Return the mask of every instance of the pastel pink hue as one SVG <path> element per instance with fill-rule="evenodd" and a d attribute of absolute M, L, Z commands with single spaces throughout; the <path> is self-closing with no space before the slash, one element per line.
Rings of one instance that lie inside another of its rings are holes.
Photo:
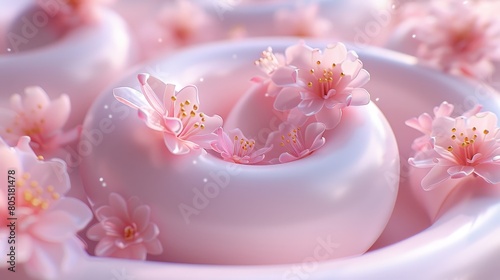
<path fill-rule="evenodd" d="M 423 133 L 424 135 L 414 140 L 411 148 L 415 151 L 422 151 L 426 150 L 433 149 L 433 145 L 431 136 L 434 124 L 436 120 L 442 117 L 450 117 L 454 110 L 454 106 L 446 102 L 442 102 L 439 107 L 435 107 L 433 111 L 435 117 L 433 117 L 427 113 L 424 113 L 418 117 L 407 120 L 405 124 Z M 479 105 L 475 105 L 475 106 L 461 115 L 465 117 L 469 117 L 479 113 L 482 108 L 483 107 Z"/>
<path fill-rule="evenodd" d="M 215 132 L 218 136 L 217 140 L 212 142 L 211 146 L 213 150 L 221 155 L 224 160 L 231 162 L 243 164 L 253 164 L 261 162 L 265 157 L 265 153 L 272 149 L 272 146 L 258 149 L 255 149 L 255 141 L 244 136 L 240 129 L 234 129 L 226 133 L 221 127 Z"/>
<path fill-rule="evenodd" d="M 156 224 L 152 223 L 150 219 L 151 210 L 149 206 L 142 204 L 137 197 L 132 197 L 126 200 L 120 195 L 112 192 L 109 196 L 109 205 L 102 206 L 96 209 L 95 214 L 99 222 L 91 227 L 87 233 L 88 238 L 95 241 L 99 241 L 95 249 L 96 256 L 123 258 L 145 260 L 148 253 L 155 255 L 161 254 L 163 250 L 162 245 L 157 238 L 160 232 Z"/>
<path fill-rule="evenodd" d="M 361 87 L 369 81 L 370 77 L 367 71 L 363 69 L 363 65 L 354 51 L 347 51 L 346 46 L 341 43 L 330 45 L 322 52 L 318 49 L 311 48 L 302 42 L 296 45 L 287 48 L 285 54 L 285 67 L 275 63 L 271 63 L 273 71 L 266 71 L 275 85 L 280 88 L 274 103 L 274 109 L 281 111 L 291 111 L 293 118 L 297 118 L 295 114 L 302 114 L 307 117 L 314 116 L 318 122 L 324 123 L 327 129 L 333 129 L 340 121 L 342 114 L 342 109 L 348 106 L 367 105 L 370 101 L 370 94 Z M 260 63 L 261 68 L 264 63 Z"/>
<path fill-rule="evenodd" d="M 285 9 L 284 8 L 277 11 L 274 16 L 274 25 L 277 35 L 282 35 L 304 37 L 329 37 L 331 30 L 331 23 L 326 19 L 318 15 L 319 5 L 315 4 L 310 4 L 306 5 L 297 5 L 293 10 Z"/>
<path fill-rule="evenodd" d="M 500 62 L 500 20 L 495 12 L 496 8 L 486 1 L 441 0 L 428 2 L 411 3 L 407 10 L 407 16 L 402 16 L 405 20 L 400 24 L 412 24 L 415 43 L 419 44 L 416 55 L 421 59 L 434 67 L 453 74 L 477 78 L 484 80 L 490 78 L 495 70 L 494 62 Z"/>
<path fill-rule="evenodd" d="M 193 150 L 197 150 L 201 147 L 206 148 L 210 148 L 210 142 L 216 139 L 216 135 L 213 132 L 222 125 L 222 119 L 217 115 L 210 117 L 199 111 L 200 107 L 198 96 L 198 89 L 194 86 L 187 86 L 175 93 L 175 85 L 165 83 L 154 77 L 150 77 L 149 74 L 139 74 L 138 78 L 141 85 L 141 93 L 131 88 L 125 87 L 113 89 L 114 95 L 117 100 L 139 111 L 139 117 L 144 120 L 147 126 L 154 130 L 162 132 L 165 144 L 171 153 L 179 155 L 186 154 Z M 163 102 L 159 100 L 158 95 L 163 95 Z"/>
<path fill-rule="evenodd" d="M 56 99 L 51 101 L 45 91 L 39 87 L 26 87 L 24 97 L 18 94 L 14 94 L 10 100 L 10 108 L 0 108 L 0 136 L 4 138 L 9 144 L 13 145 L 22 136 L 28 136 L 31 138 L 33 147 L 38 151 L 44 151 L 53 149 L 64 145 L 77 139 L 81 130 L 80 126 L 64 133 L 62 130 L 69 117 L 71 110 L 70 98 L 65 93 Z"/>
<path fill-rule="evenodd" d="M 69 270 L 76 263 L 77 259 L 85 254 L 83 245 L 76 234 L 85 227 L 92 218 L 92 213 L 86 204 L 74 198 L 64 197 L 65 193 L 70 189 L 70 183 L 65 164 L 62 160 L 54 159 L 46 161 L 36 156 L 29 144 L 29 137 L 23 136 L 15 147 L 9 147 L 0 137 L 0 153 L 2 160 L 0 166 L 2 173 L 7 174 L 7 170 L 14 169 L 16 173 L 15 176 L 17 197 L 15 215 L 17 219 L 16 238 L 17 262 L 22 263 L 26 273 L 33 277 L 40 278 L 52 279 Z M 7 186 L 7 180 L 0 183 L 2 196 L 6 196 Z M 0 227 L 0 236 L 6 236 L 7 227 Z M 7 247 L 0 246 L 1 254 L 5 256 Z M 2 262 L 0 266 L 5 266 L 6 262 Z M 8 159 L 8 164 L 3 160 Z"/>
<path fill-rule="evenodd" d="M 269 136 L 266 146 L 273 146 L 274 148 L 282 151 L 278 159 L 271 159 L 270 163 L 284 163 L 294 161 L 300 159 L 309 155 L 320 148 L 325 144 L 325 138 L 322 136 L 326 129 L 325 124 L 316 122 L 308 124 L 305 130 L 300 127 L 295 126 L 289 123 L 284 123 L 280 124 L 278 131 L 272 132 Z"/>
<path fill-rule="evenodd" d="M 417 153 L 414 158 L 409 158 L 409 163 L 414 166 L 420 168 L 431 168 L 429 172 L 422 180 L 422 187 L 426 190 L 432 190 L 436 185 L 449 179 L 458 179 L 473 175 L 481 177 L 487 182 L 493 184 L 500 183 L 500 130 L 497 126 L 497 119 L 496 115 L 490 112 L 482 112 L 473 116 L 467 117 L 461 116 L 457 118 L 443 117 L 437 118 L 433 123 L 431 136 L 433 137 L 433 150 L 427 150 Z"/>
<path fill-rule="evenodd" d="M 209 41 L 214 39 L 219 35 L 217 31 L 217 25 L 214 19 L 206 13 L 200 5 L 186 0 L 176 0 L 161 11 L 156 21 L 157 25 L 160 30 L 160 39 L 164 42 L 171 48 L 175 48 L 184 47 L 188 45 Z"/>
<path fill-rule="evenodd" d="M 99 19 L 100 15 L 99 11 L 99 7 L 108 4 L 112 3 L 116 0 L 60 0 L 56 1 L 42 0 L 37 0 L 38 5 L 48 12 L 49 15 L 59 17 L 63 23 L 70 24 L 74 24 L 80 22 L 92 22 Z"/>

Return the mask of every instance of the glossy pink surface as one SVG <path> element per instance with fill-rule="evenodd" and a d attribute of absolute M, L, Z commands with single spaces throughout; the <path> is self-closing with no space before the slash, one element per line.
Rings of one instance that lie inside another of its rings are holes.
<path fill-rule="evenodd" d="M 389 126 L 374 104 L 346 109 L 338 128 L 325 132 L 326 144 L 308 157 L 291 163 L 268 166 L 239 165 L 227 162 L 211 154 L 177 156 L 169 153 L 158 134 L 146 128 L 133 111 L 118 105 L 109 92 L 104 92 L 91 111 L 85 123 L 82 141 L 91 141 L 85 137 L 97 130 L 103 121 L 109 121 L 114 130 L 102 136 L 102 142 L 94 148 L 93 153 L 83 159 L 81 172 L 87 194 L 94 205 L 100 206 L 109 191 L 117 192 L 124 196 L 137 196 L 152 208 L 152 219 L 160 228 L 160 240 L 164 246 L 164 253 L 155 260 L 213 264 L 270 264 L 299 262 L 310 255 L 318 244 L 328 243 L 335 248 L 322 253 L 322 259 L 328 259 L 363 254 L 379 236 L 391 214 L 397 193 L 397 179 L 388 181 L 388 177 L 397 178 L 399 173 L 399 161 L 395 139 Z M 187 85 L 186 78 L 199 85 L 200 106 L 207 115 L 217 113 L 226 118 L 229 110 L 237 119 L 240 112 L 246 116 L 236 122 L 244 126 L 260 124 L 261 129 L 268 130 L 269 114 L 261 106 L 265 104 L 243 97 L 244 106 L 235 103 L 251 85 L 249 81 L 256 69 L 253 62 L 263 49 L 270 45 L 281 51 L 289 44 L 282 42 L 262 40 L 202 47 L 157 61 L 156 65 L 167 72 L 174 71 L 171 75 L 159 76 L 166 81 L 176 83 L 181 87 Z M 137 87 L 136 73 L 116 85 Z M 121 111 L 109 118 L 110 110 L 107 105 Z M 100 185 L 100 178 L 107 183 L 105 189 Z"/>

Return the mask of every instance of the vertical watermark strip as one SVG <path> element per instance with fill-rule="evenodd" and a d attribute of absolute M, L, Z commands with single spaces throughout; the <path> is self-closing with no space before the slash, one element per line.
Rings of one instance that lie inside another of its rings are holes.
<path fill-rule="evenodd" d="M 16 171 L 13 169 L 9 169 L 7 172 L 7 205 L 8 214 L 6 220 L 6 225 L 9 230 L 7 241 L 8 245 L 7 246 L 8 250 L 7 257 L 7 262 L 9 265 L 7 269 L 12 272 L 16 272 L 16 225 L 17 221 L 16 212 L 16 187 L 15 189 L 16 181 Z"/>

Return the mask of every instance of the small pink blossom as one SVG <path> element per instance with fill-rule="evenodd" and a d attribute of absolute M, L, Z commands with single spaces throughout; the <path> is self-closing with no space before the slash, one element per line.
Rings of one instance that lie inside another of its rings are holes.
<path fill-rule="evenodd" d="M 7 170 L 14 170 L 16 198 L 16 207 L 14 214 L 17 219 L 16 238 L 17 262 L 22 263 L 27 273 L 34 278 L 41 278 L 52 279 L 70 270 L 80 257 L 84 255 L 84 246 L 77 236 L 77 232 L 83 229 L 92 219 L 92 213 L 86 204 L 74 198 L 64 197 L 65 193 L 70 189 L 70 183 L 65 164 L 62 160 L 54 159 L 46 161 L 41 157 L 37 157 L 29 145 L 29 137 L 22 136 L 16 147 L 9 147 L 0 137 L 0 171 L 4 174 L 8 174 Z M 6 199 L 8 189 L 7 177 L 0 185 L 2 199 Z M 4 226 L 0 228 L 0 236 L 7 236 L 10 229 Z M 8 252 L 6 247 L 0 246 L 1 253 L 4 257 Z M 1 262 L 0 268 L 8 264 Z"/>
<path fill-rule="evenodd" d="M 157 20 L 158 26 L 162 34 L 160 36 L 163 41 L 171 47 L 177 48 L 208 41 L 215 39 L 218 36 L 216 23 L 212 17 L 210 17 L 200 5 L 187 0 L 175 0 L 172 4 L 168 5 L 160 13 Z"/>
<path fill-rule="evenodd" d="M 77 139 L 81 130 L 80 126 L 67 132 L 61 131 L 69 117 L 71 110 L 71 104 L 68 96 L 63 94 L 58 98 L 51 101 L 45 91 L 39 87 L 26 87 L 24 97 L 18 94 L 14 94 L 10 99 L 10 108 L 0 108 L 0 136 L 4 138 L 8 143 L 12 145 L 22 136 L 30 136 L 33 147 L 38 151 L 47 151 L 64 145 Z"/>
<path fill-rule="evenodd" d="M 442 117 L 450 117 L 454 110 L 454 106 L 444 101 L 439 107 L 435 107 L 433 111 L 434 115 L 434 118 L 427 113 L 424 113 L 417 118 L 413 118 L 406 121 L 405 124 L 423 133 L 424 135 L 414 140 L 411 148 L 415 151 L 421 151 L 428 150 L 433 148 L 432 139 L 431 137 L 433 126 L 436 120 Z M 482 106 L 476 105 L 471 109 L 465 112 L 462 116 L 467 117 L 472 116 L 476 114 L 481 111 Z"/>
<path fill-rule="evenodd" d="M 297 5 L 293 10 L 285 9 L 281 9 L 276 12 L 274 16 L 274 26 L 278 35 L 282 35 L 304 37 L 327 37 L 331 30 L 331 23 L 326 19 L 318 15 L 319 5 L 315 4 L 310 4 L 306 5 Z"/>
<path fill-rule="evenodd" d="M 266 147 L 259 149 L 255 149 L 255 141 L 252 139 L 247 139 L 239 129 L 232 130 L 227 133 L 220 127 L 216 132 L 218 139 L 210 144 L 214 151 L 220 154 L 224 160 L 242 164 L 254 164 L 262 161 L 265 157 L 265 153 L 269 151 L 272 147 Z"/>
<path fill-rule="evenodd" d="M 278 87 L 278 91 L 274 104 L 276 110 L 293 112 L 292 117 L 296 118 L 295 113 L 302 114 L 307 117 L 314 116 L 318 122 L 324 123 L 327 129 L 332 129 L 339 123 L 342 115 L 342 109 L 351 105 L 355 106 L 368 104 L 370 100 L 370 94 L 361 87 L 369 81 L 370 77 L 367 71 L 363 69 L 363 65 L 354 51 L 347 51 L 346 46 L 341 43 L 330 45 L 322 52 L 318 49 L 313 49 L 303 43 L 286 48 L 285 57 L 285 66 L 271 62 L 272 67 L 263 67 L 264 63 L 260 62 L 259 66 L 270 76 L 272 83 Z M 266 69 L 273 69 L 272 72 Z"/>
<path fill-rule="evenodd" d="M 95 249 L 96 256 L 123 258 L 145 260 L 148 253 L 155 255 L 161 254 L 163 250 L 162 245 L 157 238 L 160 232 L 156 224 L 150 222 L 150 207 L 141 203 L 137 197 L 132 197 L 126 200 L 116 192 L 109 195 L 109 205 L 99 207 L 95 212 L 96 217 L 99 222 L 91 227 L 87 233 L 88 238 L 95 241 L 99 241 Z"/>
<path fill-rule="evenodd" d="M 154 130 L 162 132 L 165 144 L 171 153 L 181 155 L 201 147 L 208 148 L 211 142 L 216 136 L 213 132 L 222 125 L 222 119 L 217 115 L 210 117 L 199 111 L 200 107 L 198 96 L 198 89 L 194 86 L 187 86 L 175 93 L 175 85 L 164 83 L 155 77 L 151 77 L 147 74 L 139 74 L 138 78 L 141 85 L 142 94 L 134 89 L 126 87 L 118 88 L 114 89 L 114 95 L 117 100 L 133 108 L 139 110 L 139 117 L 144 120 L 147 126 Z M 158 94 L 163 94 L 163 103 L 157 98 Z"/>
<path fill-rule="evenodd" d="M 500 62 L 500 20 L 495 12 L 496 8 L 486 1 L 441 0 L 428 2 L 412 3 L 412 10 L 401 24 L 407 23 L 413 25 L 414 40 L 418 44 L 417 57 L 437 68 L 450 73 L 485 80 L 491 76 L 495 69 L 493 62 Z M 421 11 L 414 15 L 419 17 L 417 21 L 412 15 L 416 9 Z"/>
<path fill-rule="evenodd" d="M 469 117 L 461 116 L 457 118 L 443 117 L 437 118 L 433 123 L 431 136 L 433 140 L 433 149 L 419 152 L 414 157 L 409 159 L 409 163 L 414 166 L 420 168 L 431 168 L 429 172 L 422 180 L 422 187 L 426 190 L 432 190 L 436 185 L 449 179 L 457 179 L 466 177 L 473 174 L 482 178 L 487 182 L 493 184 L 500 183 L 500 130 L 497 126 L 497 119 L 496 115 L 490 112 L 483 112 Z"/>
<path fill-rule="evenodd" d="M 280 155 L 279 155 L 278 159 L 272 159 L 270 163 L 284 163 L 294 161 L 300 159 L 309 155 L 320 148 L 326 143 L 323 134 L 326 128 L 324 124 L 316 122 L 308 124 L 305 130 L 300 127 L 295 126 L 289 123 L 281 123 L 277 131 L 272 132 L 269 136 L 266 146 L 274 146 L 274 149 L 279 150 Z"/>

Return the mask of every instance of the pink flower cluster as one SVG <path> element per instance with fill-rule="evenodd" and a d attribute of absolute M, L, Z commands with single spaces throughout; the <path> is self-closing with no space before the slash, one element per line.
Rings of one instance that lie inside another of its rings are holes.
<path fill-rule="evenodd" d="M 175 93 L 175 85 L 167 84 L 147 74 L 139 74 L 138 78 L 141 86 L 141 92 L 129 87 L 114 88 L 115 99 L 139 111 L 139 116 L 151 129 L 162 132 L 165 144 L 171 153 L 181 155 L 202 148 L 210 148 L 227 161 L 243 164 L 270 163 L 285 163 L 305 157 L 324 145 L 325 141 L 323 134 L 325 130 L 334 129 L 341 120 L 343 109 L 351 105 L 356 106 L 369 104 L 371 95 L 361 87 L 369 81 L 370 76 L 354 51 L 348 51 L 345 45 L 341 43 L 328 46 L 323 52 L 301 43 L 286 49 L 285 54 L 274 54 L 270 48 L 263 52 L 262 56 L 256 63 L 268 77 L 256 77 L 252 79 L 266 88 L 267 94 L 274 97 L 274 109 L 286 115 L 286 121 L 280 125 L 278 130 L 270 134 L 264 147 L 256 147 L 255 140 L 247 138 L 239 128 L 228 132 L 222 128 L 222 119 L 218 116 L 209 117 L 200 112 L 197 87 L 188 86 Z M 264 161 L 267 153 L 273 149 L 278 149 L 283 152 L 276 158 Z"/>
<path fill-rule="evenodd" d="M 415 140 L 412 147 L 416 152 L 415 156 L 409 159 L 410 164 L 419 168 L 430 168 L 429 172 L 422 180 L 422 187 L 426 190 L 431 190 L 448 179 L 458 179 L 470 176 L 477 176 L 492 184 L 500 184 L 500 129 L 498 128 L 496 115 L 490 112 L 479 112 L 482 108 L 477 106 L 460 116 L 455 118 L 450 117 L 454 106 L 445 102 L 434 109 L 435 118 L 423 113 L 420 117 L 406 121 L 407 125 L 424 133 L 425 135 Z"/>
<path fill-rule="evenodd" d="M 71 104 L 68 96 L 64 94 L 51 102 L 46 92 L 41 87 L 26 87 L 24 97 L 18 94 L 14 94 L 10 100 L 10 108 L 0 108 L 0 136 L 11 145 L 15 144 L 21 136 L 30 136 L 33 148 L 38 152 L 50 151 L 77 139 L 80 133 L 81 128 L 77 127 L 67 132 L 61 131 L 69 117 L 71 110 Z"/>
<path fill-rule="evenodd" d="M 77 199 L 63 196 L 70 188 L 70 183 L 64 162 L 54 159 L 45 161 L 42 157 L 37 157 L 29 145 L 30 137 L 22 136 L 16 147 L 9 147 L 0 137 L 0 171 L 6 175 L 10 169 L 13 177 L 0 182 L 0 217 L 5 221 L 14 215 L 17 219 L 15 229 L 16 243 L 1 242 L 0 250 L 1 256 L 6 256 L 11 250 L 10 246 L 14 246 L 17 254 L 16 261 L 24 266 L 26 273 L 33 277 L 38 278 L 52 279 L 71 269 L 78 259 L 85 254 L 83 244 L 77 236 L 77 232 L 83 229 L 92 219 L 92 213 L 87 205 Z M 16 209 L 12 212 L 8 211 L 7 198 L 12 196 L 13 192 L 7 184 L 15 185 Z M 0 240 L 4 241 L 12 235 L 10 227 L 2 226 L 0 230 Z M 4 269 L 7 264 L 4 260 L 0 265 Z"/>
<path fill-rule="evenodd" d="M 411 27 L 414 39 L 418 45 L 417 57 L 434 67 L 453 74 L 485 80 L 491 77 L 495 69 L 494 62 L 500 62 L 500 20 L 496 12 L 498 5 L 492 1 L 439 0 L 441 1 L 420 2 L 408 3 L 403 8 L 401 25 L 406 25 Z"/>

